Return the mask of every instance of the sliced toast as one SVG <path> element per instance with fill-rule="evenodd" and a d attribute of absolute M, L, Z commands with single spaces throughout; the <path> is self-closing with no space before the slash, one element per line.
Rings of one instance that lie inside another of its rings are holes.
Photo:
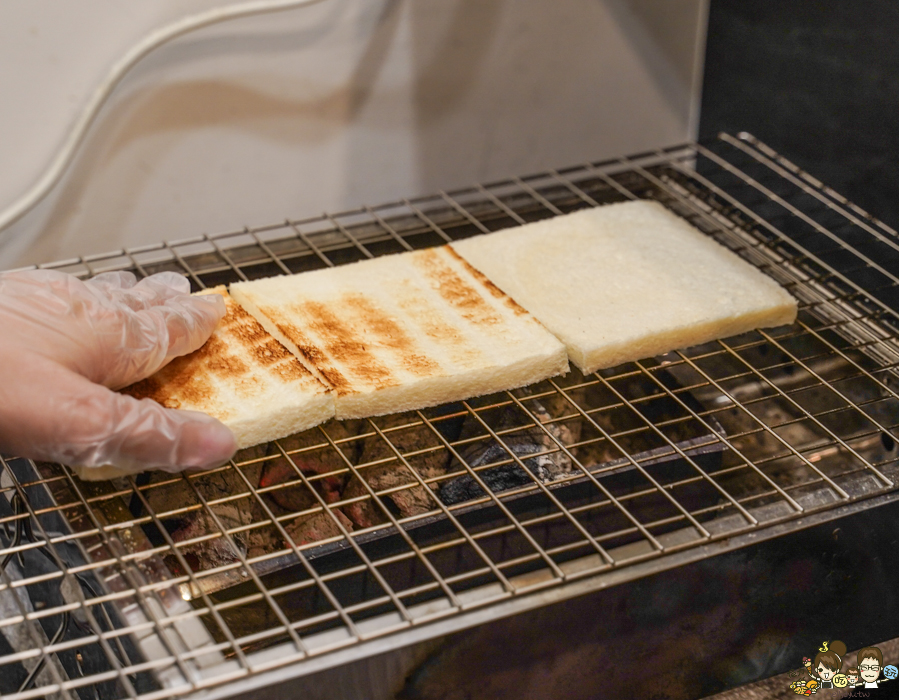
<path fill-rule="evenodd" d="M 797 302 L 775 281 L 655 201 L 635 201 L 602 206 L 452 243 L 455 251 L 533 315 L 566 344 L 570 360 L 586 373 L 760 328 L 791 324 L 797 315 Z"/>
<path fill-rule="evenodd" d="M 426 407 L 529 384 L 568 371 L 565 347 L 536 320 L 446 246 L 389 256 L 324 270 L 235 284 L 230 287 L 232 297 L 335 391 L 336 418 L 367 417 Z"/>

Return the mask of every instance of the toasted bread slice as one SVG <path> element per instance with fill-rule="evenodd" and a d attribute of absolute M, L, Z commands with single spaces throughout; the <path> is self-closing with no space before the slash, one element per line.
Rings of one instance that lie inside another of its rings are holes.
<path fill-rule="evenodd" d="M 175 359 L 151 377 L 125 388 L 123 392 L 138 398 L 151 398 L 166 407 L 202 411 L 220 420 L 234 432 L 239 449 L 252 446 L 310 428 L 334 416 L 334 398 L 326 386 L 262 328 L 259 323 L 229 297 L 223 286 L 209 291 L 222 295 L 226 303 L 226 315 L 203 347 L 191 354 Z"/>
<path fill-rule="evenodd" d="M 426 407 L 524 385 L 568 371 L 565 347 L 536 320 L 446 247 L 393 255 L 319 271 L 234 284 L 229 288 L 233 298 L 335 391 L 337 418 L 367 417 Z"/>
<path fill-rule="evenodd" d="M 203 293 L 219 293 L 225 300 L 227 312 L 207 342 L 195 352 L 173 360 L 152 376 L 127 387 L 121 391 L 138 399 L 149 398 L 168 408 L 185 409 L 204 412 L 222 421 L 234 434 L 240 449 L 286 436 L 310 428 L 334 416 L 334 399 L 331 391 L 313 374 L 229 297 L 223 286 Z M 77 474 L 84 480 L 111 479 L 126 473 L 114 467 L 76 467 Z"/>
<path fill-rule="evenodd" d="M 570 360 L 585 373 L 760 328 L 793 323 L 797 313 L 797 302 L 772 279 L 656 202 L 640 201 L 606 205 L 452 243 L 454 250 L 531 313 L 567 345 Z"/>

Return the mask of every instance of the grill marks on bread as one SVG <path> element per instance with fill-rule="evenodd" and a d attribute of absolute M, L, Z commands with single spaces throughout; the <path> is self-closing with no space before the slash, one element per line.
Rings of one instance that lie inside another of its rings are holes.
<path fill-rule="evenodd" d="M 446 246 L 446 252 L 461 264 L 471 276 L 478 280 L 490 293 L 492 296 L 501 301 L 513 311 L 517 316 L 528 316 L 529 312 L 523 307 L 516 302 L 496 285 L 485 275 L 471 265 L 450 246 Z"/>
<path fill-rule="evenodd" d="M 434 359 L 425 354 L 421 348 L 393 317 L 379 308 L 366 297 L 360 294 L 348 294 L 343 297 L 343 303 L 352 310 L 353 320 L 358 323 L 360 328 L 371 334 L 372 340 L 377 346 L 390 350 L 405 370 L 414 376 L 430 376 L 440 371 L 440 365 Z"/>
<path fill-rule="evenodd" d="M 329 366 L 319 366 L 320 371 L 328 378 L 339 392 L 345 392 L 351 384 L 334 364 L 345 366 L 344 371 L 367 383 L 379 388 L 392 385 L 397 383 L 389 369 L 376 359 L 359 337 L 353 326 L 341 320 L 339 309 L 346 307 L 345 296 L 332 309 L 320 302 L 307 301 L 291 307 L 292 312 L 307 320 L 309 330 L 321 339 L 323 354 L 334 363 Z"/>
<path fill-rule="evenodd" d="M 251 357 L 253 361 L 263 367 L 270 367 L 285 381 L 309 378 L 310 373 L 286 348 L 269 335 L 261 325 L 254 318 L 238 305 L 230 303 L 228 313 L 222 323 L 223 329 L 237 339 L 241 348 Z"/>
<path fill-rule="evenodd" d="M 359 396 L 387 390 L 404 392 L 422 382 L 447 381 L 449 387 L 468 372 L 489 373 L 491 367 L 501 368 L 518 354 L 534 352 L 525 339 L 536 340 L 543 330 L 531 316 L 450 248 L 444 246 L 323 271 L 235 285 L 233 292 L 249 313 L 220 289 L 228 308 L 227 314 L 205 346 L 189 356 L 177 359 L 158 374 L 125 390 L 133 396 L 151 398 L 168 407 L 202 410 L 225 421 L 245 400 L 261 393 L 273 379 L 288 386 L 301 385 L 311 392 L 332 390 L 337 397 Z M 228 400 L 217 390 L 224 385 L 230 387 Z M 426 396 L 430 389 L 411 389 L 412 394 Z"/>
<path fill-rule="evenodd" d="M 451 361 L 463 366 L 470 366 L 484 359 L 483 353 L 476 347 L 465 342 L 465 336 L 457 326 L 452 325 L 445 320 L 436 306 L 424 296 L 408 280 L 404 280 L 397 298 L 398 307 L 413 320 L 426 338 L 444 348 Z"/>
<path fill-rule="evenodd" d="M 567 370 L 564 348 L 537 322 L 446 246 L 367 260 L 335 268 L 234 284 L 231 293 L 335 392 L 337 418 L 356 418 L 419 408 L 530 383 Z"/>
<path fill-rule="evenodd" d="M 226 314 L 212 335 L 202 347 L 188 355 L 176 358 L 154 375 L 125 388 L 121 392 L 139 399 L 149 398 L 168 408 L 204 411 L 226 423 L 240 408 L 231 398 L 225 396 L 225 388 L 238 399 L 249 399 L 265 389 L 264 372 L 285 383 L 297 383 L 311 391 L 324 390 L 317 378 L 291 353 L 267 333 L 253 317 L 227 297 L 222 287 L 212 292 L 219 293 L 226 299 Z"/>
<path fill-rule="evenodd" d="M 429 376 L 440 371 L 439 363 L 427 355 L 395 319 L 363 295 L 356 293 L 342 294 L 336 301 L 329 304 L 315 301 L 305 301 L 288 305 L 287 308 L 292 317 L 303 319 L 306 332 L 300 331 L 294 324 L 282 322 L 276 324 L 277 328 L 296 345 L 303 357 L 314 366 L 339 394 L 351 393 L 355 380 L 378 389 L 398 385 L 401 380 L 389 366 L 398 367 L 414 376 Z M 273 307 L 261 307 L 261 311 L 271 319 L 282 315 Z M 384 354 L 390 355 L 383 361 L 377 357 Z"/>
<path fill-rule="evenodd" d="M 228 312 L 205 346 L 189 356 L 175 360 L 157 374 L 124 390 L 134 397 L 153 399 L 168 407 L 199 410 L 222 420 L 234 433 L 239 447 L 248 447 L 303 431 L 331 418 L 352 419 L 418 409 L 530 384 L 569 370 L 563 345 L 473 268 L 447 247 L 411 252 L 308 273 L 235 284 L 227 294 L 223 287 L 211 291 L 224 297 Z"/>
<path fill-rule="evenodd" d="M 167 380 L 157 374 L 135 383 L 123 389 L 121 393 L 126 394 L 138 399 L 149 398 L 167 408 L 175 409 L 188 408 L 194 405 L 198 405 L 211 398 L 213 394 L 211 387 L 195 380 L 192 372 L 185 371 L 185 367 L 190 365 L 184 358 L 176 358 L 166 368 L 169 379 Z"/>
<path fill-rule="evenodd" d="M 435 249 L 421 251 L 414 259 L 414 263 L 423 273 L 440 296 L 453 307 L 458 310 L 463 318 L 476 325 L 498 325 L 503 321 L 490 304 L 486 302 L 481 291 L 466 283 L 458 273 L 439 257 Z"/>

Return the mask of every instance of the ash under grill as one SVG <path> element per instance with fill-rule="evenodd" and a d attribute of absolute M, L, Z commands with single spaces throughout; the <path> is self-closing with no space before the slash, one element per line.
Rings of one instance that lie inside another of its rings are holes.
<path fill-rule="evenodd" d="M 585 376 L 577 372 L 519 390 L 395 416 L 325 424 L 308 432 L 239 453 L 231 464 L 201 475 L 140 475 L 111 483 L 82 483 L 62 466 L 5 458 L 0 513 L 2 637 L 0 691 L 12 697 L 170 697 L 207 689 L 216 698 L 307 672 L 340 652 L 363 658 L 387 639 L 393 647 L 418 642 L 488 619 L 602 586 L 621 584 L 702 556 L 709 545 L 735 549 L 762 535 L 805 527 L 815 516 L 857 506 L 894 490 L 899 471 L 896 316 L 899 237 L 751 138 L 723 136 L 715 143 L 690 145 L 356 211 L 49 265 L 82 276 L 123 268 L 142 276 L 168 269 L 187 274 L 195 289 L 285 273 L 292 273 L 435 245 L 628 197 L 656 199 L 772 276 L 801 301 L 798 322 L 789 327 L 757 331 Z"/>

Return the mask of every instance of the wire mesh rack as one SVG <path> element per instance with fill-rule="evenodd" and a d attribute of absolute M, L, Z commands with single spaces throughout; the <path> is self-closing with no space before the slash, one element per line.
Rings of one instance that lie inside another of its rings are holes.
<path fill-rule="evenodd" d="M 230 464 L 203 474 L 144 474 L 106 483 L 83 483 L 64 466 L 4 456 L 0 500 L 0 691 L 7 697 L 156 698 L 197 694 L 219 698 L 267 681 L 478 623 L 481 616 L 542 604 L 548 591 L 558 599 L 601 581 L 622 583 L 677 564 L 682 556 L 707 556 L 708 545 L 740 546 L 740 537 L 798 527 L 811 515 L 849 506 L 894 490 L 899 470 L 896 442 L 899 281 L 899 236 L 753 138 L 743 134 L 358 210 L 45 265 L 83 277 L 124 268 L 140 276 L 171 269 L 189 277 L 195 289 L 280 274 L 290 274 L 448 242 L 600 204 L 629 199 L 656 199 L 781 283 L 800 301 L 799 319 L 789 327 L 757 331 L 586 375 L 577 372 L 517 390 L 435 408 L 367 420 L 331 422 L 304 433 L 238 453 Z"/>

